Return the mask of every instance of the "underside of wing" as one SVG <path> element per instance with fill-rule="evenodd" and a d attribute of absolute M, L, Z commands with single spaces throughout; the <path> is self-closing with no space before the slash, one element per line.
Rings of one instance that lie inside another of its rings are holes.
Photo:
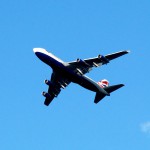
<path fill-rule="evenodd" d="M 110 63 L 108 62 L 119 57 L 128 53 L 130 52 L 128 51 L 121 51 L 119 52 L 118 52 L 110 54 L 104 56 L 102 55 L 98 55 L 98 57 L 86 59 L 84 61 L 90 65 L 93 66 L 97 67 L 102 65 L 105 64 Z"/>
<path fill-rule="evenodd" d="M 124 55 L 129 53 L 131 51 L 124 50 L 126 51 L 122 51 L 111 54 L 109 54 L 105 56 L 108 60 L 112 60 Z"/>
<path fill-rule="evenodd" d="M 93 67 L 98 67 L 105 64 L 110 63 L 108 62 L 119 57 L 128 53 L 130 52 L 128 51 L 121 51 L 119 52 L 118 52 L 110 54 L 103 56 L 104 55 L 99 55 L 96 57 L 82 60 L 80 59 L 75 60 L 77 61 L 70 62 L 68 63 L 70 68 L 74 69 L 77 72 L 81 74 L 85 74 L 92 70 Z"/>
<path fill-rule="evenodd" d="M 49 86 L 47 94 L 46 92 L 43 92 L 43 96 L 47 97 L 46 98 L 44 104 L 48 106 L 54 98 L 58 96 L 61 91 L 61 89 L 64 89 L 69 83 L 70 85 L 70 81 L 59 75 L 57 72 L 53 71 L 52 75 L 51 76 L 51 80 L 49 81 L 50 80 L 45 80 L 45 83 Z"/>

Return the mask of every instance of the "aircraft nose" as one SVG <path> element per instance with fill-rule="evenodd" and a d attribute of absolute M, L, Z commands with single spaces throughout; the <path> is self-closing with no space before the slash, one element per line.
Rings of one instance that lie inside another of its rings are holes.
<path fill-rule="evenodd" d="M 48 56 L 49 56 L 49 54 L 45 49 L 41 48 L 33 48 L 33 51 L 37 57 L 43 61 L 43 59 L 46 59 L 43 57 Z"/>
<path fill-rule="evenodd" d="M 37 55 L 41 53 L 46 55 L 50 55 L 49 54 L 45 49 L 41 48 L 33 48 L 33 52 Z"/>
<path fill-rule="evenodd" d="M 36 53 L 41 51 L 41 48 L 33 48 L 33 52 Z"/>
<path fill-rule="evenodd" d="M 36 48 L 33 48 L 33 52 L 36 53 Z"/>
<path fill-rule="evenodd" d="M 38 58 L 40 58 L 40 54 L 43 53 L 44 53 L 44 49 L 40 48 L 33 48 L 33 51 Z"/>

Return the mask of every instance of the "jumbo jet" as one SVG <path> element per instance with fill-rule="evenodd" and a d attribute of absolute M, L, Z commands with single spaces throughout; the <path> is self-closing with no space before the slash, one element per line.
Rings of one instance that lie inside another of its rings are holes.
<path fill-rule="evenodd" d="M 105 79 L 98 82 L 93 81 L 93 80 L 86 76 L 84 75 L 89 72 L 93 69 L 92 68 L 101 66 L 105 64 L 107 64 L 112 60 L 128 53 L 130 52 L 128 51 L 122 51 L 110 54 L 104 56 L 102 55 L 98 55 L 97 57 L 86 59 L 83 60 L 78 58 L 76 61 L 69 62 L 65 62 L 60 59 L 42 48 L 34 48 L 33 50 L 37 57 L 46 64 L 52 68 L 52 73 L 51 78 L 52 79 L 43 81 L 48 85 L 48 92 L 42 92 L 42 94 L 45 98 L 44 104 L 47 106 L 51 103 L 54 98 L 58 96 L 61 91 L 61 89 L 65 89 L 71 82 L 75 83 L 87 89 L 96 93 L 95 99 L 94 102 L 96 104 L 106 96 L 110 96 L 110 93 L 124 86 L 123 84 L 119 84 L 110 86 L 108 80 Z"/>

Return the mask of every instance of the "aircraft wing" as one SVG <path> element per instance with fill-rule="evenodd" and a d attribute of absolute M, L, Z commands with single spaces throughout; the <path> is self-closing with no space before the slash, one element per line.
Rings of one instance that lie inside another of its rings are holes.
<path fill-rule="evenodd" d="M 56 72 L 53 71 L 52 75 L 51 76 L 51 81 L 46 80 L 45 79 L 45 83 L 47 81 L 47 83 L 46 83 L 49 87 L 48 89 L 48 93 L 45 92 L 45 95 L 43 94 L 46 98 L 44 104 L 48 106 L 54 98 L 58 96 L 61 91 L 61 87 L 62 88 L 64 89 L 69 83 L 70 85 L 70 81 L 66 79 L 61 76 Z"/>
<path fill-rule="evenodd" d="M 128 51 L 121 51 L 119 52 L 118 52 L 110 54 L 104 56 L 100 55 L 97 56 L 99 57 L 92 58 L 81 60 L 82 59 L 77 59 L 77 61 L 71 62 L 69 62 L 70 67 L 76 69 L 78 73 L 79 72 L 80 74 L 84 74 L 87 73 L 92 70 L 93 67 L 98 67 L 100 66 L 108 63 L 112 60 L 117 58 L 130 52 Z"/>

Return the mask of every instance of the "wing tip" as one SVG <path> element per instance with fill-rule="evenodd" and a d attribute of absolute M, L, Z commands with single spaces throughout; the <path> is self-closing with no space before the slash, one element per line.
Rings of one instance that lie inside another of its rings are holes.
<path fill-rule="evenodd" d="M 120 87 L 126 86 L 124 84 L 120 84 Z"/>
<path fill-rule="evenodd" d="M 126 50 L 127 54 L 128 53 L 132 52 L 130 50 Z"/>
<path fill-rule="evenodd" d="M 125 54 L 131 53 L 130 52 L 130 50 L 125 50 L 123 51 L 119 51 L 122 52 Z"/>

